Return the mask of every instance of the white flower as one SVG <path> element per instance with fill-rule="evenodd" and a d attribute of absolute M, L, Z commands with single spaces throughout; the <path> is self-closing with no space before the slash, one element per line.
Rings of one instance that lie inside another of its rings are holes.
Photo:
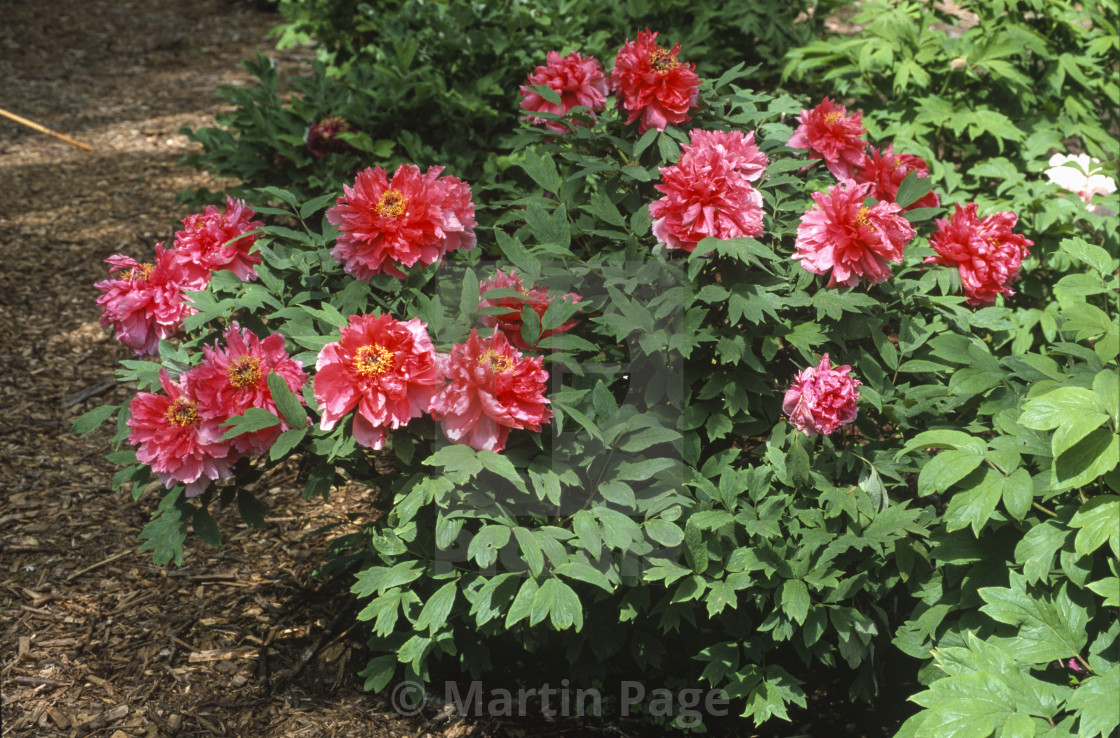
<path fill-rule="evenodd" d="M 1085 203 L 1090 204 L 1094 196 L 1099 194 L 1106 196 L 1116 192 L 1117 184 L 1112 178 L 1105 175 L 1098 159 L 1092 158 L 1085 154 L 1070 156 L 1055 153 L 1049 160 L 1050 168 L 1045 171 L 1046 176 L 1053 182 L 1064 189 L 1077 194 Z M 1114 214 L 1108 208 L 1098 205 L 1087 208 L 1097 214 L 1105 216 Z"/>

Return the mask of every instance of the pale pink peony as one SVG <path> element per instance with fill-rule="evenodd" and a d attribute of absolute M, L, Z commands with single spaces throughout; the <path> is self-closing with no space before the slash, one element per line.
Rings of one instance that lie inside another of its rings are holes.
<path fill-rule="evenodd" d="M 321 428 L 328 431 L 351 410 L 356 409 L 353 425 L 354 436 L 360 444 L 378 450 L 385 446 L 385 430 L 398 428 L 427 411 L 433 395 L 445 382 L 424 322 L 416 318 L 403 322 L 386 315 L 350 315 L 349 325 L 341 330 L 340 340 L 324 347 L 317 358 L 314 393 L 321 417 Z"/>
<path fill-rule="evenodd" d="M 332 153 L 344 153 L 353 149 L 352 145 L 338 135 L 353 131 L 350 124 L 344 119 L 338 116 L 327 116 L 309 128 L 306 142 L 308 151 L 316 158 L 321 158 Z"/>
<path fill-rule="evenodd" d="M 479 321 L 486 327 L 498 327 L 512 344 L 521 350 L 530 348 L 521 336 L 523 307 L 528 305 L 542 318 L 552 301 L 557 298 L 549 295 L 548 289 L 534 285 L 526 287 L 514 270 L 507 275 L 500 270 L 496 270 L 495 275 L 480 285 L 480 299 L 479 308 L 505 308 L 507 312 L 480 316 Z M 540 339 L 569 330 L 579 322 L 573 317 L 554 329 L 542 330 Z M 524 297 L 504 297 L 486 298 L 486 292 L 498 289 L 508 289 L 518 291 Z M 574 293 L 567 293 L 561 299 L 580 302 L 582 298 Z"/>
<path fill-rule="evenodd" d="M 104 293 L 95 302 L 104 308 L 100 320 L 103 328 L 112 327 L 116 338 L 139 355 L 153 355 L 158 353 L 158 340 L 173 337 L 180 332 L 182 319 L 195 311 L 183 300 L 183 284 L 186 279 L 183 269 L 175 259 L 173 250 L 164 250 L 162 243 L 155 246 L 155 263 L 141 263 L 127 256 L 115 255 L 105 260 L 111 265 L 109 279 L 93 285 Z"/>
<path fill-rule="evenodd" d="M 872 184 L 870 195 L 880 201 L 895 203 L 899 186 L 911 171 L 916 172 L 918 178 L 929 178 L 929 168 L 925 161 L 919 157 L 907 154 L 894 155 L 893 146 L 888 146 L 884 152 L 872 146 L 869 154 L 865 153 L 855 169 L 854 178 L 856 182 Z M 903 212 L 919 208 L 940 207 L 940 197 L 936 192 L 931 191 L 903 209 Z"/>
<path fill-rule="evenodd" d="M 129 443 L 137 446 L 137 459 L 151 468 L 168 488 L 179 482 L 185 484 L 187 497 L 199 496 L 212 481 L 229 476 L 238 456 L 229 442 L 220 440 L 224 432 L 220 420 L 203 418 L 198 409 L 198 402 L 183 386 L 173 382 L 164 368 L 160 373 L 160 381 L 165 394 L 141 392 L 130 402 Z"/>
<path fill-rule="evenodd" d="M 737 130 L 730 131 L 694 129 L 689 132 L 691 144 L 682 145 L 682 154 L 678 165 L 683 164 L 687 166 L 691 159 L 699 157 L 706 151 L 714 151 L 736 172 L 746 181 L 753 183 L 761 178 L 769 161 L 768 157 L 761 151 L 755 142 L 753 131 L 744 134 Z"/>
<path fill-rule="evenodd" d="M 851 368 L 848 364 L 832 368 L 827 352 L 822 357 L 818 366 L 805 368 L 795 376 L 793 384 L 785 394 L 783 402 L 783 410 L 789 417 L 791 423 L 808 436 L 832 434 L 838 427 L 854 422 L 857 414 L 858 388 L 862 383 L 849 375 Z"/>
<path fill-rule="evenodd" d="M 618 106 L 628 112 L 627 125 L 639 119 L 639 134 L 651 129 L 664 130 L 668 124 L 679 124 L 691 120 L 688 111 L 697 104 L 700 81 L 692 63 L 684 64 L 679 61 L 680 43 L 675 44 L 671 50 L 667 51 L 656 45 L 657 32 L 647 30 L 639 33 L 636 41 L 627 41 L 617 55 L 611 75 L 611 87 L 617 94 Z"/>
<path fill-rule="evenodd" d="M 448 440 L 480 450 L 502 451 L 506 445 L 510 429 L 527 429 L 540 432 L 541 424 L 553 417 L 544 393 L 550 375 L 543 367 L 541 357 L 523 357 L 506 339 L 505 335 L 497 330 L 491 338 L 480 338 L 473 328 L 466 343 L 455 345 L 446 361 L 446 372 L 451 381 L 432 399 L 431 414 L 439 422 Z"/>
<path fill-rule="evenodd" d="M 307 377 L 301 366 L 287 354 L 283 335 L 273 333 L 262 341 L 253 333 L 234 324 L 224 333 L 225 347 L 203 347 L 205 359 L 182 376 L 182 383 L 199 403 L 198 412 L 204 418 L 218 420 L 223 423 L 231 417 L 242 415 L 250 408 L 264 409 L 281 417 L 267 382 L 268 374 L 273 371 L 283 378 L 289 389 L 302 401 L 301 391 Z M 244 434 L 230 440 L 235 449 L 246 454 L 258 454 L 268 450 L 282 432 L 290 427 L 283 422 L 278 426 Z"/>
<path fill-rule="evenodd" d="M 1049 160 L 1050 168 L 1045 171 L 1046 176 L 1053 182 L 1067 191 L 1073 192 L 1086 203 L 1087 209 L 1098 215 L 1106 217 L 1116 214 L 1103 205 L 1091 205 L 1092 199 L 1097 195 L 1108 196 L 1117 191 L 1116 181 L 1104 174 L 1099 160 L 1084 154 L 1073 156 L 1054 154 Z"/>
<path fill-rule="evenodd" d="M 208 204 L 202 213 L 189 216 L 182 221 L 184 228 L 175 233 L 174 254 L 187 276 L 186 289 L 201 290 L 209 283 L 213 271 L 230 270 L 245 282 L 257 279 L 254 265 L 261 263 L 261 256 L 249 252 L 259 236 L 253 232 L 264 224 L 252 219 L 256 213 L 242 200 L 235 200 L 227 195 L 225 213 L 220 213 L 216 206 Z"/>
<path fill-rule="evenodd" d="M 653 221 L 652 229 L 657 240 L 668 248 L 692 252 L 700 241 L 708 237 L 728 239 L 761 234 L 763 230 L 763 197 L 734 165 L 735 159 L 729 159 L 716 147 L 694 147 L 675 165 L 660 169 L 663 181 L 654 187 L 665 195 L 649 205 L 649 213 Z"/>
<path fill-rule="evenodd" d="M 402 267 L 410 267 L 418 262 L 424 265 L 434 264 L 446 252 L 459 248 L 470 249 L 476 245 L 474 207 L 469 186 L 454 176 L 439 177 L 444 168 L 436 165 L 423 174 L 414 164 L 404 164 L 399 167 L 390 181 L 381 167 L 368 168 L 358 173 L 353 187 L 344 186 L 344 194 L 327 213 L 327 219 L 341 231 L 331 255 L 354 277 L 367 280 L 378 274 L 388 274 L 404 278 Z"/>
<path fill-rule="evenodd" d="M 528 112 L 545 112 L 555 114 L 565 114 L 577 106 L 587 107 L 592 115 L 604 109 L 607 92 L 606 80 L 597 60 L 592 56 L 582 57 L 577 51 L 562 57 L 558 52 L 550 51 L 546 57 L 546 64 L 535 68 L 528 78 L 527 84 L 520 87 L 521 107 Z M 559 121 L 549 121 L 530 115 L 525 118 L 535 125 L 542 125 L 557 133 L 566 133 L 570 130 Z M 559 105 L 548 101 L 531 89 L 529 85 L 546 85 L 556 92 L 561 101 Z"/>
<path fill-rule="evenodd" d="M 814 274 L 831 274 L 827 287 L 858 285 L 861 277 L 873 284 L 881 283 L 890 276 L 889 262 L 901 262 L 903 249 L 915 237 L 915 229 L 899 213 L 902 209 L 894 203 L 880 202 L 870 208 L 863 204 L 871 188 L 871 183 L 858 184 L 850 179 L 830 188 L 827 193 L 812 193 L 816 207 L 803 214 L 797 233 L 795 260 L 800 260 L 803 268 Z"/>
<path fill-rule="evenodd" d="M 862 135 L 866 132 L 861 123 L 862 113 L 858 112 L 848 117 L 845 106 L 837 104 L 827 96 L 816 108 L 805 110 L 799 115 L 799 126 L 786 144 L 793 148 L 809 149 L 809 157 L 823 159 L 829 170 L 840 180 L 853 177 L 854 168 L 861 161 L 865 144 Z"/>
<path fill-rule="evenodd" d="M 1011 296 L 1015 293 L 1008 286 L 1018 275 L 1022 260 L 1029 256 L 1029 248 L 1034 242 L 1021 235 L 1011 232 L 1017 221 L 1016 213 L 998 212 L 979 220 L 977 214 L 977 204 L 971 203 L 962 208 L 958 203 L 951 218 L 935 220 L 938 230 L 929 237 L 929 244 L 939 255 L 925 258 L 925 262 L 958 267 L 963 289 L 969 305 L 993 304 L 997 295 Z"/>

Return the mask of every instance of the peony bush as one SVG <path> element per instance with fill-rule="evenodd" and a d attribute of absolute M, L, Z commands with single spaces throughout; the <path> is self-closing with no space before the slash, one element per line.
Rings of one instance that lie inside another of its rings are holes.
<path fill-rule="evenodd" d="M 368 689 L 479 678 L 532 686 L 556 676 L 587 687 L 636 678 L 663 688 L 718 687 L 755 726 L 803 708 L 819 674 L 841 675 L 855 698 L 874 700 L 904 661 L 923 681 L 900 735 L 1109 734 L 1120 722 L 1107 698 L 1117 679 L 1118 429 L 1115 220 L 1056 202 L 1049 230 L 1025 231 L 1015 213 L 934 190 L 943 162 L 927 161 L 895 139 L 868 140 L 858 109 L 755 89 L 743 64 L 701 80 L 685 45 L 661 46 L 649 28 L 624 43 L 610 66 L 590 55 L 550 53 L 509 96 L 507 115 L 523 119 L 506 155 L 512 166 L 484 188 L 437 165 L 400 164 L 393 175 L 373 160 L 338 192 L 310 199 L 271 185 L 252 201 L 197 215 L 151 269 L 116 256 L 100 304 L 124 344 L 159 351 L 159 361 L 125 361 L 119 377 L 140 387 L 131 404 L 93 410 L 74 424 L 84 433 L 116 415 L 117 483 L 140 497 L 154 471 L 166 488 L 143 541 L 158 563 L 180 562 L 187 530 L 218 543 L 211 507 L 236 504 L 247 523 L 264 524 L 251 483 L 275 464 L 298 464 L 309 499 L 356 481 L 380 493 L 359 529 L 331 541 L 332 554 L 356 565 L 351 582 L 371 654 L 362 675 Z M 157 293 L 143 280 L 182 257 L 209 270 L 199 278 L 170 268 Z M 191 226 L 198 221 L 227 239 L 196 252 Z M 649 716 L 683 729 L 696 729 L 695 715 L 679 709 Z"/>

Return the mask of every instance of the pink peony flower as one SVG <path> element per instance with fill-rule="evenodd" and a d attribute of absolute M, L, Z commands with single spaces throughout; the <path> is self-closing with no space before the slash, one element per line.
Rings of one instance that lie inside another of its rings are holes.
<path fill-rule="evenodd" d="M 496 270 L 495 275 L 488 280 L 480 284 L 480 299 L 479 308 L 505 308 L 507 312 L 480 316 L 479 321 L 486 327 L 498 327 L 513 345 L 522 350 L 530 348 L 521 336 L 523 306 L 528 305 L 542 318 L 555 297 L 551 297 L 547 289 L 533 285 L 525 287 L 515 271 L 505 274 L 500 270 Z M 578 320 L 571 318 L 554 329 L 541 330 L 540 339 L 569 330 L 577 324 Z M 523 297 L 505 297 L 485 298 L 487 291 L 505 288 L 518 291 Z M 575 293 L 567 293 L 562 299 L 577 303 L 583 299 Z"/>
<path fill-rule="evenodd" d="M 474 207 L 469 186 L 454 176 L 439 177 L 444 167 L 432 167 L 423 175 L 415 165 L 406 164 L 399 166 L 390 183 L 381 167 L 368 168 L 358 173 L 353 187 L 344 186 L 344 194 L 327 213 L 327 219 L 341 231 L 331 255 L 343 264 L 346 271 L 358 279 L 368 279 L 378 274 L 389 274 L 404 278 L 401 266 L 410 267 L 417 263 L 429 265 L 440 259 L 445 252 L 459 248 L 472 249 L 476 244 Z"/>
<path fill-rule="evenodd" d="M 653 232 L 658 241 L 670 249 L 682 249 L 691 253 L 701 239 L 709 237 L 724 239 L 759 235 L 763 230 L 762 194 L 751 185 L 746 176 L 750 169 L 735 166 L 741 159 L 737 153 L 730 155 L 719 147 L 699 145 L 695 142 L 676 165 L 660 169 L 663 181 L 654 187 L 665 195 L 649 205 Z"/>
<path fill-rule="evenodd" d="M 324 347 L 317 358 L 314 391 L 323 430 L 331 430 L 340 419 L 356 407 L 352 431 L 358 442 L 374 450 L 385 446 L 385 429 L 398 428 L 427 411 L 433 395 L 444 383 L 444 376 L 437 363 L 437 357 L 423 322 L 416 318 L 403 322 L 386 315 L 356 315 L 350 317 L 349 325 L 341 330 L 340 340 Z"/>
<path fill-rule="evenodd" d="M 105 260 L 111 265 L 109 279 L 93 285 L 104 293 L 95 302 L 104 308 L 100 320 L 103 328 L 113 327 L 116 338 L 139 355 L 158 353 L 158 341 L 177 335 L 180 331 L 182 319 L 195 311 L 183 300 L 185 273 L 175 258 L 173 250 L 164 250 L 162 243 L 155 246 L 156 255 L 154 263 L 140 263 L 128 256 L 114 255 Z"/>
<path fill-rule="evenodd" d="M 1099 160 L 1084 154 L 1073 156 L 1054 154 L 1049 160 L 1050 168 L 1045 171 L 1046 176 L 1053 182 L 1065 190 L 1076 193 L 1086 204 L 1088 210 L 1098 215 L 1106 217 L 1116 214 L 1103 205 L 1090 205 L 1095 195 L 1108 196 L 1117 191 L 1117 183 L 1111 178 L 1104 174 Z"/>
<path fill-rule="evenodd" d="M 452 442 L 467 445 L 480 450 L 503 451 L 510 429 L 527 429 L 540 432 L 540 425 L 553 417 L 543 393 L 550 375 L 543 367 L 541 357 L 526 358 L 510 345 L 504 334 L 496 330 L 491 338 L 480 338 L 473 328 L 466 344 L 456 344 L 446 360 L 446 370 L 451 380 L 432 400 L 431 412 L 434 419 L 440 422 L 445 434 Z"/>
<path fill-rule="evenodd" d="M 257 239 L 257 234 L 250 233 L 264 224 L 252 219 L 256 213 L 241 200 L 235 200 L 227 195 L 226 211 L 222 215 L 214 205 L 207 206 L 202 213 L 189 216 L 182 221 L 184 228 L 175 234 L 175 258 L 182 266 L 187 278 L 186 289 L 199 290 L 208 285 L 213 271 L 230 270 L 245 282 L 257 279 L 254 265 L 261 263 L 261 256 L 249 252 Z"/>
<path fill-rule="evenodd" d="M 858 111 L 849 117 L 845 108 L 827 97 L 815 108 L 803 111 L 799 116 L 799 125 L 789 140 L 787 146 L 794 148 L 808 149 L 810 158 L 822 158 L 829 170 L 840 180 L 853 177 L 854 168 L 862 160 L 864 143 L 862 135 L 866 132 L 861 123 L 862 113 Z"/>
<path fill-rule="evenodd" d="M 682 145 L 682 154 L 679 164 L 687 166 L 693 158 L 702 158 L 704 151 L 714 151 L 736 172 L 746 181 L 753 183 L 761 178 L 769 161 L 768 157 L 761 151 L 755 142 L 753 131 L 744 134 L 737 130 L 729 131 L 694 129 L 689 132 L 691 144 Z"/>
<path fill-rule="evenodd" d="M 228 441 L 220 441 L 224 431 L 220 426 L 220 420 L 204 418 L 199 412 L 197 400 L 182 386 L 171 381 L 166 369 L 160 371 L 160 381 L 165 394 L 141 392 L 130 402 L 129 443 L 138 446 L 136 459 L 152 468 L 168 488 L 179 482 L 186 484 L 186 496 L 191 497 L 201 494 L 213 480 L 228 477 L 238 456 Z"/>
<path fill-rule="evenodd" d="M 528 112 L 545 112 L 555 114 L 565 114 L 577 106 L 586 107 L 594 114 L 604 109 L 607 92 L 606 79 L 596 59 L 590 56 L 582 57 L 577 51 L 562 57 L 558 52 L 550 51 L 546 57 L 546 64 L 535 68 L 528 78 L 527 84 L 520 87 L 521 107 Z M 557 133 L 566 133 L 570 130 L 561 123 L 530 115 L 525 118 L 535 125 L 542 125 Z M 548 101 L 531 89 L 528 85 L 546 85 L 556 92 L 561 101 L 559 105 Z"/>
<path fill-rule="evenodd" d="M 793 384 L 785 394 L 783 402 L 783 410 L 789 417 L 791 423 L 808 436 L 829 435 L 839 427 L 853 422 L 857 415 L 858 387 L 862 383 L 848 375 L 852 368 L 845 364 L 832 369 L 828 353 L 822 356 L 819 366 L 805 368 L 795 376 Z"/>
<path fill-rule="evenodd" d="M 935 220 L 938 230 L 929 237 L 929 244 L 939 255 L 925 258 L 925 262 L 958 267 L 963 289 L 969 305 L 992 304 L 999 293 L 1009 297 L 1014 294 L 1008 284 L 1017 277 L 1022 260 L 1029 256 L 1029 248 L 1034 242 L 1011 231 L 1017 221 L 1016 213 L 998 212 L 979 220 L 977 214 L 977 204 L 971 203 L 962 208 L 958 203 L 951 218 Z"/>
<path fill-rule="evenodd" d="M 682 64 L 678 59 L 680 44 L 675 44 L 669 52 L 656 45 L 657 32 L 647 30 L 638 34 L 637 41 L 627 41 L 617 55 L 611 75 L 611 87 L 617 94 L 618 106 L 628 112 L 627 125 L 639 119 L 639 133 L 643 133 L 652 127 L 663 131 L 668 124 L 678 124 L 691 120 L 688 111 L 696 105 L 700 81 L 694 70 L 695 64 Z"/>
<path fill-rule="evenodd" d="M 880 202 L 870 208 L 863 204 L 871 188 L 871 183 L 858 184 L 850 179 L 828 189 L 828 193 L 812 193 L 816 206 L 803 214 L 797 233 L 795 260 L 801 260 L 802 267 L 814 274 L 831 273 L 827 287 L 856 286 L 863 277 L 873 284 L 881 283 L 890 276 L 889 262 L 901 262 L 903 249 L 915 237 L 915 230 L 899 213 L 902 209 L 894 203 Z"/>
<path fill-rule="evenodd" d="M 248 408 L 261 408 L 280 416 L 267 383 L 268 374 L 273 371 L 283 378 L 289 388 L 302 401 L 301 390 L 308 377 L 301 366 L 287 355 L 283 335 L 272 334 L 262 341 L 253 333 L 234 324 L 224 333 L 225 347 L 203 347 L 205 359 L 182 376 L 182 383 L 198 403 L 198 412 L 203 418 L 216 419 L 223 423 L 230 418 L 244 414 Z M 253 454 L 266 452 L 288 425 L 283 422 L 278 426 L 248 433 L 230 439 L 234 448 L 242 453 Z"/>
<path fill-rule="evenodd" d="M 902 182 L 911 171 L 917 172 L 918 178 L 929 178 L 929 169 L 925 161 L 919 157 L 907 154 L 894 155 L 892 146 L 888 146 L 884 152 L 871 146 L 870 154 L 864 153 L 860 162 L 856 165 L 854 176 L 855 182 L 872 184 L 870 195 L 880 201 L 895 203 L 898 190 Z M 940 207 L 940 197 L 936 192 L 931 191 L 903 209 L 903 212 L 918 208 Z"/>
<path fill-rule="evenodd" d="M 307 150 L 316 158 L 321 158 L 332 153 L 344 153 L 353 149 L 351 145 L 339 136 L 339 134 L 353 131 L 351 125 L 343 118 L 331 115 L 324 118 L 309 128 L 307 136 Z"/>

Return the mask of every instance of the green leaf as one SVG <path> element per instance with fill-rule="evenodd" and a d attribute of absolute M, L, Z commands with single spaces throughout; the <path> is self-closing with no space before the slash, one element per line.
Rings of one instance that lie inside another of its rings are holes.
<path fill-rule="evenodd" d="M 276 461 L 283 457 L 299 444 L 307 434 L 307 427 L 300 427 L 287 430 L 280 435 L 269 450 L 269 456 L 271 460 Z"/>
<path fill-rule="evenodd" d="M 504 525 L 484 525 L 470 541 L 467 553 L 468 557 L 475 560 L 480 568 L 489 568 L 497 559 L 500 549 L 508 543 L 511 536 L 511 527 Z"/>
<path fill-rule="evenodd" d="M 1090 390 L 1080 387 L 1061 387 L 1027 401 L 1017 422 L 1025 427 L 1037 430 L 1049 430 L 1057 428 L 1070 418 L 1085 412 L 1094 412 L 1098 413 L 1107 411 L 1101 400 Z"/>
<path fill-rule="evenodd" d="M 187 535 L 187 516 L 193 516 L 193 507 L 181 499 L 183 489 L 181 485 L 177 485 L 162 498 L 153 518 L 140 532 L 139 537 L 143 542 L 141 550 L 153 550 L 153 563 L 160 567 L 173 560 L 178 567 L 182 565 L 183 545 Z"/>
<path fill-rule="evenodd" d="M 605 574 L 586 563 L 575 561 L 568 561 L 555 568 L 557 574 L 582 581 L 600 588 L 609 593 L 614 593 L 615 588 Z"/>
<path fill-rule="evenodd" d="M 525 158 L 521 166 L 534 182 L 547 192 L 557 194 L 562 186 L 562 179 L 552 158 L 540 154 L 531 150 L 525 152 Z M 545 85 L 537 85 L 533 88 L 544 87 L 555 97 L 556 93 Z M 559 98 L 555 101 L 559 105 Z"/>
<path fill-rule="evenodd" d="M 918 482 L 918 491 L 921 496 L 943 492 L 975 470 L 984 460 L 984 456 L 976 453 L 972 450 L 953 450 L 942 451 L 927 462 L 920 471 Z M 997 489 L 995 503 L 1000 499 Z"/>
<path fill-rule="evenodd" d="M 265 528 L 265 515 L 269 512 L 268 508 L 255 497 L 250 491 L 243 489 L 238 489 L 236 501 L 239 514 L 244 522 L 251 528 Z"/>
<path fill-rule="evenodd" d="M 464 272 L 461 278 L 462 280 L 460 298 L 460 313 L 465 316 L 473 312 L 478 308 L 480 296 L 479 281 L 473 269 L 467 268 Z"/>
<path fill-rule="evenodd" d="M 899 186 L 895 199 L 895 203 L 904 209 L 928 194 L 932 187 L 932 180 L 928 177 L 919 177 L 917 170 L 911 170 Z"/>
<path fill-rule="evenodd" d="M 783 584 L 780 597 L 782 609 L 789 617 L 800 625 L 804 624 L 810 605 L 810 598 L 807 586 L 804 581 L 797 579 L 790 579 Z"/>
<path fill-rule="evenodd" d="M 71 432 L 84 436 L 89 434 L 120 409 L 120 406 L 100 406 L 89 411 L 80 416 L 73 421 L 71 427 Z"/>
<path fill-rule="evenodd" d="M 358 675 L 365 678 L 364 690 L 375 693 L 379 692 L 386 687 L 393 677 L 396 670 L 397 658 L 395 654 L 387 654 L 370 659 L 364 669 Z"/>
<path fill-rule="evenodd" d="M 920 433 L 905 444 L 901 451 L 896 454 L 896 458 L 916 449 L 927 449 L 931 448 L 944 449 L 956 449 L 969 450 L 978 455 L 983 455 L 987 449 L 987 444 L 982 440 L 962 431 L 952 430 L 933 430 Z"/>
<path fill-rule="evenodd" d="M 945 515 L 946 529 L 950 532 L 971 526 L 976 536 L 990 518 L 1001 498 L 1004 479 L 1003 475 L 990 468 L 979 484 L 969 489 L 954 493 Z M 942 452 L 939 457 L 952 453 L 962 453 L 962 452 Z"/>
<path fill-rule="evenodd" d="M 298 396 L 291 391 L 285 379 L 275 372 L 270 370 L 267 381 L 271 396 L 282 416 L 292 429 L 303 429 L 307 424 L 307 414 Z"/>
<path fill-rule="evenodd" d="M 1018 468 L 1002 481 L 1002 498 L 1005 509 L 1014 519 L 1022 521 L 1032 506 L 1034 491 L 1032 478 L 1025 468 Z"/>
<path fill-rule="evenodd" d="M 509 608 L 504 625 L 507 630 L 521 620 L 529 616 L 532 605 L 539 587 L 535 579 L 526 578 Z"/>
<path fill-rule="evenodd" d="M 222 541 L 221 534 L 216 522 L 205 508 L 199 508 L 195 510 L 192 520 L 192 526 L 196 535 L 205 542 L 210 545 L 216 547 L 221 545 Z"/>
<path fill-rule="evenodd" d="M 1093 582 L 1088 584 L 1086 587 L 1104 599 L 1103 606 L 1108 607 L 1115 607 L 1120 606 L 1120 577 L 1114 576 Z"/>
<path fill-rule="evenodd" d="M 1079 723 L 1077 735 L 1081 738 L 1093 738 L 1098 735 L 1106 737 L 1115 735 L 1115 731 L 1120 724 L 1120 702 L 1116 699 L 1120 691 L 1120 667 L 1114 666 L 1108 672 L 1085 680 L 1073 693 L 1066 702 L 1067 709 L 1077 711 Z"/>
<path fill-rule="evenodd" d="M 533 576 L 538 576 L 542 573 L 544 564 L 544 557 L 539 543 L 536 539 L 536 534 L 532 530 L 522 527 L 517 527 L 512 529 L 513 534 L 516 539 L 522 553 L 522 557 Z"/>
<path fill-rule="evenodd" d="M 227 440 L 243 434 L 274 427 L 280 424 L 281 419 L 269 411 L 261 408 L 248 408 L 243 415 L 229 418 L 221 427 L 229 428 L 221 438 L 221 440 Z"/>
<path fill-rule="evenodd" d="M 445 624 L 453 606 L 457 593 L 459 579 L 450 580 L 436 592 L 425 604 L 413 626 L 415 630 L 420 631 L 427 629 L 434 635 Z"/>
<path fill-rule="evenodd" d="M 1053 598 L 1032 596 L 1026 592 L 1023 578 L 1012 572 L 1010 588 L 992 587 L 981 588 L 977 591 L 985 603 L 980 609 L 994 620 L 1020 628 L 1013 644 L 1015 658 L 1037 664 L 1055 660 L 1066 659 L 1081 652 L 1089 637 L 1085 629 L 1089 619 L 1085 610 L 1068 599 L 1065 583 Z"/>
<path fill-rule="evenodd" d="M 1085 486 L 1115 468 L 1120 460 L 1120 440 L 1115 433 L 1106 428 L 1098 428 L 1080 440 L 1056 459 L 1052 468 L 1052 487 L 1057 488 L 1073 488 Z"/>
<path fill-rule="evenodd" d="M 532 84 L 526 86 L 531 90 L 545 100 L 556 105 L 561 105 L 562 101 L 560 95 L 552 88 L 546 84 Z"/>
<path fill-rule="evenodd" d="M 1113 259 L 1105 249 L 1099 246 L 1087 243 L 1079 237 L 1063 239 L 1059 245 L 1060 250 L 1083 262 L 1100 275 L 1107 276 L 1113 271 L 1112 267 Z"/>
<path fill-rule="evenodd" d="M 546 615 L 550 618 L 551 623 L 556 630 L 563 630 L 574 625 L 576 631 L 582 630 L 583 618 L 582 607 L 577 595 L 569 586 L 558 579 L 550 578 L 543 583 L 533 597 L 530 613 L 530 625 L 535 625 L 543 620 Z"/>
<path fill-rule="evenodd" d="M 1108 540 L 1115 555 L 1120 555 L 1120 504 L 1120 497 L 1113 495 L 1101 495 L 1092 498 L 1080 507 L 1070 520 L 1069 527 L 1078 530 L 1074 543 L 1075 552 L 1081 557 L 1094 552 Z"/>
<path fill-rule="evenodd" d="M 519 491 L 528 494 L 528 490 L 524 480 L 508 458 L 492 451 L 484 450 L 479 450 L 476 455 L 477 459 L 485 469 L 504 478 L 512 483 Z"/>

